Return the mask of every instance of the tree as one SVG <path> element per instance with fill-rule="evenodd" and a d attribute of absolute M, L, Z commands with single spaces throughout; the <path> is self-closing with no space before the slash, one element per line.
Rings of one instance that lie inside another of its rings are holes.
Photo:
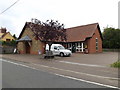
<path fill-rule="evenodd" d="M 120 47 L 120 29 L 116 29 L 111 27 L 108 27 L 104 29 L 103 36 L 103 48 L 115 49 L 119 49 Z"/>
<path fill-rule="evenodd" d="M 40 20 L 36 19 L 32 19 L 32 23 L 30 25 L 31 30 L 34 32 L 34 36 L 37 37 L 35 38 L 41 41 L 43 41 L 47 43 L 48 43 L 49 47 L 49 51 L 50 51 L 52 43 L 56 42 L 57 41 L 66 41 L 67 40 L 66 37 L 66 30 L 64 28 L 64 24 L 61 24 L 57 21 L 52 20 L 48 20 L 45 22 L 41 22 Z"/>
<path fill-rule="evenodd" d="M 14 33 L 13 37 L 16 39 L 17 39 L 16 35 Z"/>

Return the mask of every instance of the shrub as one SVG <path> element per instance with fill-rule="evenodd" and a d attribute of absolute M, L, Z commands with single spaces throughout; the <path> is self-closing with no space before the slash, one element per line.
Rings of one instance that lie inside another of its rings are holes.
<path fill-rule="evenodd" d="M 16 42 L 17 41 L 13 40 L 8 42 L 4 41 L 0 41 L 0 44 L 4 46 L 16 46 Z"/>
<path fill-rule="evenodd" d="M 111 63 L 111 67 L 120 68 L 120 60 L 117 60 L 119 61 L 113 63 L 112 65 Z"/>

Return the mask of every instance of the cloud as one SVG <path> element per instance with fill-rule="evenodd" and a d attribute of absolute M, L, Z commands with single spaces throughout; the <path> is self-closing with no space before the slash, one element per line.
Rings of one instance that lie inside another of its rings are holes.
<path fill-rule="evenodd" d="M 96 22 L 100 23 L 101 28 L 105 27 L 108 25 L 112 25 L 117 28 L 118 12 L 118 6 L 117 8 L 118 2 L 120 0 L 20 0 L 20 1 L 7 11 L 1 15 L 0 16 L 0 26 L 6 27 L 11 33 L 19 35 L 26 21 L 28 22 L 32 19 L 30 18 L 36 18 L 42 21 L 44 21 L 48 19 L 53 19 L 65 24 L 65 27 L 72 27 L 80 25 L 83 25 L 92 23 L 96 23 Z M 2 11 L 3 10 L 16 1 L 17 0 L 3 0 L 0 4 L 0 11 Z"/>

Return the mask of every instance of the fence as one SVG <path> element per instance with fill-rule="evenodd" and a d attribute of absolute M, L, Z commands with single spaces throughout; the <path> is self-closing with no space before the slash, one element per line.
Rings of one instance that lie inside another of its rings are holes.
<path fill-rule="evenodd" d="M 4 54 L 13 53 L 15 48 L 16 47 L 10 46 L 4 46 L 6 47 L 0 46 L 0 54 Z"/>

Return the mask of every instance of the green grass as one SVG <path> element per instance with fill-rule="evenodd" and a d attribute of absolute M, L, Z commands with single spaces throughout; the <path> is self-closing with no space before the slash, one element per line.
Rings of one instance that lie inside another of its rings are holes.
<path fill-rule="evenodd" d="M 112 65 L 111 63 L 111 67 L 120 68 L 120 60 L 117 60 L 119 61 L 113 63 Z"/>

